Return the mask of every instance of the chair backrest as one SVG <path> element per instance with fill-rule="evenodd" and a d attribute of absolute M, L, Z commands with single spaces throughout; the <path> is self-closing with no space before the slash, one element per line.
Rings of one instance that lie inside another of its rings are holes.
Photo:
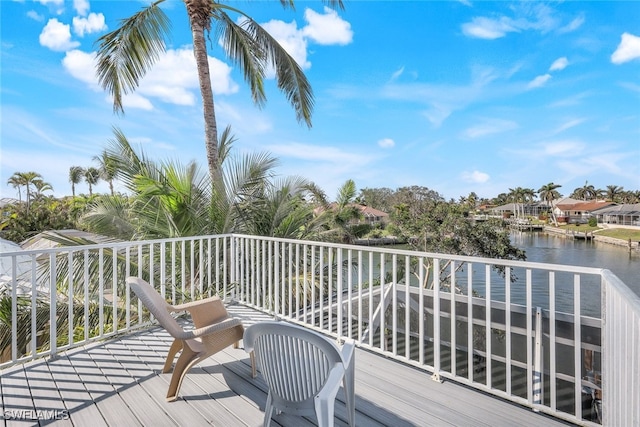
<path fill-rule="evenodd" d="M 149 283 L 142 279 L 135 277 L 128 277 L 126 281 L 144 305 L 167 331 L 171 335 L 176 339 L 185 333 L 182 328 L 170 313 L 170 306 L 162 297 Z"/>
<path fill-rule="evenodd" d="M 310 401 L 317 394 L 327 381 L 330 371 L 335 364 L 342 363 L 342 357 L 338 348 L 334 343 L 316 332 L 294 325 L 283 322 L 261 322 L 247 327 L 244 336 L 245 351 L 255 351 L 257 363 L 263 376 L 276 400 L 292 402 L 299 402 Z"/>

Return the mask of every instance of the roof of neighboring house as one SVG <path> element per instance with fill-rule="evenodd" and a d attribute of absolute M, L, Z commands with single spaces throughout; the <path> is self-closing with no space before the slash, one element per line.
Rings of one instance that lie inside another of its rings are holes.
<path fill-rule="evenodd" d="M 0 207 L 3 207 L 7 205 L 13 205 L 19 203 L 19 200 L 12 198 L 0 198 Z"/>
<path fill-rule="evenodd" d="M 390 215 L 384 212 L 364 205 L 356 204 L 351 204 L 348 206 L 353 206 L 359 209 L 365 218 L 369 218 L 382 217 L 386 218 Z M 314 213 L 318 214 L 324 210 L 323 207 L 319 207 L 314 209 Z M 337 205 L 334 201 L 334 203 L 329 204 L 329 208 L 335 209 Z"/>
<path fill-rule="evenodd" d="M 610 205 L 594 211 L 593 213 L 600 215 L 604 214 L 609 215 L 640 215 L 640 202 L 635 204 L 630 204 Z"/>
<path fill-rule="evenodd" d="M 559 203 L 555 206 L 559 209 L 563 211 L 580 211 L 591 212 L 598 209 L 609 206 L 613 204 L 612 202 L 604 201 L 582 201 L 584 202 L 571 203 L 563 204 Z"/>
<path fill-rule="evenodd" d="M 388 214 L 384 212 L 367 206 L 361 205 L 357 205 L 357 206 L 365 217 L 386 217 L 390 216 Z"/>

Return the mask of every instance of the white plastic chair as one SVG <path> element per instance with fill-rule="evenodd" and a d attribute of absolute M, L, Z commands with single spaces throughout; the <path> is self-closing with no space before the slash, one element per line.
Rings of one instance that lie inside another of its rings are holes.
<path fill-rule="evenodd" d="M 269 388 L 265 411 L 264 426 L 269 427 L 274 410 L 294 415 L 316 415 L 320 427 L 330 427 L 334 426 L 334 408 L 335 398 L 342 382 L 344 389 L 349 425 L 355 426 L 354 353 L 355 347 L 353 341 L 347 341 L 341 349 L 333 342 L 314 331 L 283 322 L 261 322 L 247 327 L 243 336 L 244 347 L 247 352 L 254 351 L 256 362 Z"/>

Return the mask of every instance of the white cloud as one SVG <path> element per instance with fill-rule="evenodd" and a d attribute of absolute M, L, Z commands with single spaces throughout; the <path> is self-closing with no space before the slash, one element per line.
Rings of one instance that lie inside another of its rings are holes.
<path fill-rule="evenodd" d="M 70 25 L 60 23 L 56 18 L 51 18 L 43 29 L 39 37 L 40 44 L 54 51 L 66 51 L 79 46 L 79 43 L 71 40 Z"/>
<path fill-rule="evenodd" d="M 44 5 L 51 5 L 60 6 L 64 4 L 64 0 L 35 0 L 38 2 Z"/>
<path fill-rule="evenodd" d="M 394 81 L 400 77 L 404 72 L 404 66 L 402 67 L 393 73 L 391 77 L 391 81 Z"/>
<path fill-rule="evenodd" d="M 140 108 L 147 110 L 152 109 L 153 105 L 148 98 L 156 98 L 164 102 L 179 105 L 196 105 L 196 93 L 199 89 L 199 84 L 194 56 L 192 50 L 186 46 L 175 50 L 171 49 L 167 51 L 151 69 L 142 80 L 135 93 L 123 96 L 123 103 L 125 107 Z M 86 83 L 92 90 L 101 91 L 95 72 L 95 65 L 96 57 L 94 52 L 88 53 L 78 50 L 68 51 L 62 62 L 65 69 L 75 78 Z M 223 62 L 209 56 L 209 63 L 212 87 L 215 95 L 231 94 L 238 91 L 239 87 L 231 78 L 231 68 Z"/>
<path fill-rule="evenodd" d="M 73 6 L 79 16 L 86 16 L 90 8 L 89 1 L 87 0 L 73 0 Z"/>
<path fill-rule="evenodd" d="M 542 144 L 542 154 L 547 156 L 566 157 L 576 157 L 582 154 L 584 150 L 585 146 L 583 143 L 576 141 L 555 141 L 551 142 Z"/>
<path fill-rule="evenodd" d="M 125 109 L 130 108 L 140 109 L 144 110 L 149 111 L 153 110 L 153 105 L 150 100 L 142 96 L 139 93 L 135 92 L 133 93 L 127 94 L 122 97 L 122 104 Z M 108 103 L 112 103 L 114 98 L 108 97 L 106 99 Z"/>
<path fill-rule="evenodd" d="M 489 119 L 484 123 L 470 128 L 465 131 L 464 134 L 467 138 L 471 138 L 473 139 L 489 135 L 501 133 L 518 128 L 517 123 L 510 121 L 506 120 L 494 119 Z"/>
<path fill-rule="evenodd" d="M 295 21 L 288 23 L 277 20 L 272 20 L 262 25 L 280 44 L 294 59 L 304 70 L 310 68 L 311 64 L 307 59 L 307 41 L 303 34 L 303 31 L 298 29 Z M 273 71 L 272 71 L 267 74 L 271 76 L 275 75 Z"/>
<path fill-rule="evenodd" d="M 554 10 L 546 5 L 539 2 L 522 2 L 515 5 L 511 8 L 513 12 L 513 17 L 506 16 L 492 17 L 475 17 L 469 22 L 462 24 L 462 31 L 466 36 L 485 39 L 495 39 L 503 37 L 512 32 L 518 32 L 530 30 L 538 31 L 544 34 L 558 28 L 560 23 L 558 19 L 554 17 Z M 581 24 L 579 20 L 575 21 L 568 25 L 578 26 Z"/>
<path fill-rule="evenodd" d="M 636 59 L 640 58 L 640 37 L 624 32 L 621 37 L 621 41 L 616 50 L 611 56 L 612 63 L 616 64 L 620 64 Z"/>
<path fill-rule="evenodd" d="M 63 13 L 64 11 L 64 0 L 36 0 L 37 2 L 42 4 L 43 5 L 47 6 L 57 14 L 59 15 Z"/>
<path fill-rule="evenodd" d="M 567 33 L 572 32 L 581 27 L 585 20 L 584 16 L 579 16 L 573 20 L 567 25 L 563 27 L 558 30 L 559 33 Z"/>
<path fill-rule="evenodd" d="M 344 151 L 339 148 L 328 146 L 320 146 L 308 144 L 296 143 L 290 144 L 275 144 L 267 146 L 267 150 L 278 156 L 285 157 L 290 157 L 298 159 L 318 161 L 347 164 L 367 163 L 371 160 L 359 153 L 351 153 Z"/>
<path fill-rule="evenodd" d="M 33 10 L 31 10 L 27 12 L 27 17 L 28 17 L 38 22 L 43 22 L 44 20 L 44 16 L 39 14 L 35 11 Z"/>
<path fill-rule="evenodd" d="M 323 15 L 308 8 L 305 11 L 304 17 L 308 24 L 302 29 L 303 35 L 322 45 L 334 45 L 332 44 L 345 45 L 351 43 L 353 39 L 353 34 L 350 23 L 339 17 L 336 11 L 325 6 Z"/>
<path fill-rule="evenodd" d="M 567 67 L 569 63 L 566 57 L 561 57 L 554 61 L 550 67 L 549 70 L 550 71 L 562 70 Z"/>
<path fill-rule="evenodd" d="M 73 30 L 78 36 L 83 37 L 84 35 L 106 30 L 105 18 L 103 14 L 90 13 L 86 18 L 76 17 L 73 18 Z"/>
<path fill-rule="evenodd" d="M 560 133 L 564 131 L 579 125 L 586 121 L 586 119 L 582 118 L 578 118 L 580 119 L 576 119 L 570 120 L 564 123 L 556 129 L 554 133 Z"/>
<path fill-rule="evenodd" d="M 75 48 L 74 50 L 68 51 L 62 61 L 63 67 L 75 78 L 86 83 L 94 90 L 100 90 L 95 71 L 95 53 L 86 53 Z"/>
<path fill-rule="evenodd" d="M 509 32 L 518 31 L 510 22 L 509 18 L 503 17 L 498 20 L 481 17 L 474 17 L 470 23 L 466 23 L 462 25 L 462 30 L 465 35 L 478 38 L 487 39 L 495 39 L 503 37 Z"/>
<path fill-rule="evenodd" d="M 535 77 L 528 85 L 529 89 L 541 87 L 545 85 L 551 78 L 551 74 L 545 74 Z"/>
<path fill-rule="evenodd" d="M 486 173 L 475 170 L 471 172 L 466 171 L 461 174 L 461 179 L 466 182 L 475 183 L 485 183 L 490 179 L 490 175 Z"/>
<path fill-rule="evenodd" d="M 392 139 L 388 138 L 384 138 L 378 141 L 378 145 L 382 148 L 391 148 L 395 146 L 395 141 Z"/>

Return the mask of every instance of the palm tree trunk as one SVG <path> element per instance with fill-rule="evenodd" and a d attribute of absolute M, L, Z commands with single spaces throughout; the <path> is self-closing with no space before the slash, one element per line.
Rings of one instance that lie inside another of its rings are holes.
<path fill-rule="evenodd" d="M 202 99 L 205 130 L 205 144 L 209 171 L 212 182 L 219 182 L 222 177 L 220 169 L 219 160 L 217 130 L 213 96 L 206 44 L 204 33 L 205 28 L 210 22 L 208 13 L 210 6 L 207 0 L 202 1 L 185 0 L 190 19 L 192 34 L 194 45 L 194 51 Z M 202 13 L 204 9 L 207 10 L 207 14 Z"/>

